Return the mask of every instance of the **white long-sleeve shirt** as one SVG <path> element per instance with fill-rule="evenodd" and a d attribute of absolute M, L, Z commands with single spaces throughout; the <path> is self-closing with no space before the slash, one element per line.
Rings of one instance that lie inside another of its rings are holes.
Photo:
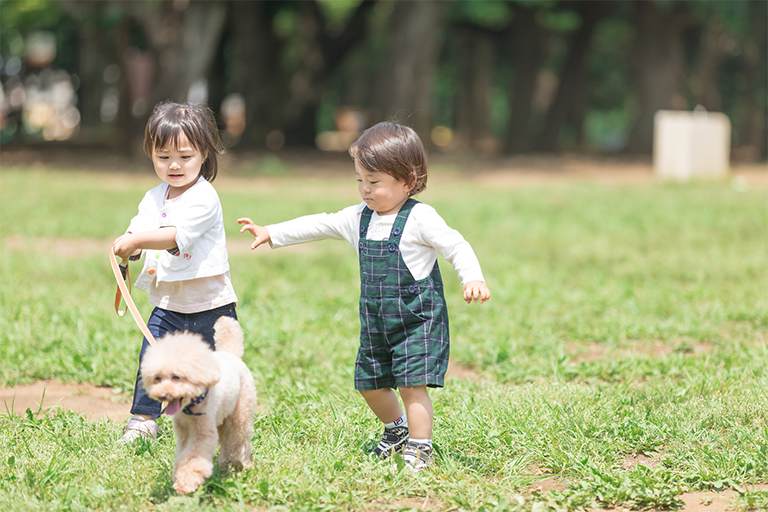
<path fill-rule="evenodd" d="M 147 192 L 139 205 L 138 214 L 133 218 L 127 231 L 133 233 L 153 230 L 166 226 L 176 227 L 176 241 L 179 254 L 174 255 L 165 250 L 145 250 L 141 252 L 145 260 L 144 267 L 135 284 L 137 288 L 149 292 L 150 303 L 161 308 L 187 314 L 205 311 L 238 301 L 231 283 L 221 204 L 213 186 L 201 176 L 194 185 L 174 200 L 166 200 L 169 184 L 163 183 Z"/>
<path fill-rule="evenodd" d="M 429 275 L 437 259 L 437 253 L 441 255 L 455 268 L 463 285 L 470 281 L 485 281 L 477 258 L 472 248 L 459 232 L 449 227 L 433 207 L 419 202 L 413 207 L 404 227 L 399 246 L 402 257 L 408 269 L 417 281 Z M 361 203 L 331 214 L 323 213 L 305 216 L 284 222 L 267 226 L 271 240 L 270 244 L 275 248 L 323 239 L 345 239 L 358 252 L 360 218 L 366 203 Z M 374 211 L 366 235 L 367 240 L 379 241 L 388 239 L 397 214 L 381 216 Z"/>

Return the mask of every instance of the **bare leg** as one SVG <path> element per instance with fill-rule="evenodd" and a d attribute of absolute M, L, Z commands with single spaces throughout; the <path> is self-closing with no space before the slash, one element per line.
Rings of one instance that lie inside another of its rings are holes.
<path fill-rule="evenodd" d="M 399 387 L 399 392 L 404 404 L 408 420 L 410 437 L 417 439 L 429 439 L 432 437 L 433 417 L 433 407 L 425 385 L 420 386 L 406 387 Z"/>
<path fill-rule="evenodd" d="M 403 411 L 399 403 L 396 393 L 390 388 L 368 391 L 359 391 L 366 401 L 369 407 L 380 420 L 384 423 L 392 423 L 403 415 Z"/>

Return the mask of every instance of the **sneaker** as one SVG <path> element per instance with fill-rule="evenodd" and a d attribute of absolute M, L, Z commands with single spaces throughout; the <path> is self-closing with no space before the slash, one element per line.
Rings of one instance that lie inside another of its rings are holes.
<path fill-rule="evenodd" d="M 408 442 L 403 450 L 403 459 L 410 469 L 415 472 L 420 472 L 427 468 L 431 464 L 432 458 L 432 445 L 417 443 L 409 440 Z"/>
<path fill-rule="evenodd" d="M 140 437 L 148 439 L 156 439 L 159 429 L 156 422 L 153 420 L 144 420 L 142 417 L 134 416 L 128 421 L 124 435 L 117 442 L 121 444 L 128 444 L 140 438 Z"/>
<path fill-rule="evenodd" d="M 408 442 L 409 436 L 409 431 L 408 427 L 400 426 L 401 427 L 386 428 L 384 429 L 381 440 L 372 453 L 381 459 L 385 459 L 395 453 L 401 453 L 405 444 Z"/>

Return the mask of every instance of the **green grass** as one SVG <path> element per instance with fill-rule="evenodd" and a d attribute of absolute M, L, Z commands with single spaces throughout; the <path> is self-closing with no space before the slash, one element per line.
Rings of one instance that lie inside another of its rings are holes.
<path fill-rule="evenodd" d="M 494 295 L 488 305 L 464 305 L 456 273 L 441 260 L 452 324 L 452 361 L 472 370 L 433 393 L 438 461 L 430 471 L 414 477 L 396 465 L 367 458 L 380 427 L 351 385 L 358 332 L 358 271 L 354 251 L 343 242 L 321 242 L 292 249 L 246 251 L 251 240 L 239 234 L 235 219 L 243 215 L 265 224 L 320 211 L 335 211 L 357 201 L 353 177 L 261 176 L 217 180 L 230 242 L 243 247 L 230 253 L 233 281 L 240 300 L 237 310 L 247 336 L 245 361 L 253 371 L 263 411 L 255 417 L 254 469 L 241 473 L 216 473 L 194 496 L 178 497 L 170 487 L 174 444 L 170 422 L 163 420 L 164 434 L 157 443 L 124 448 L 114 444 L 124 426 L 114 422 L 88 422 L 71 412 L 0 414 L 0 508 L 11 510 L 405 510 L 575 510 L 583 507 L 676 508 L 682 491 L 737 489 L 737 509 L 767 509 L 766 493 L 745 486 L 768 482 L 768 270 L 768 214 L 765 188 L 736 193 L 724 183 L 605 185 L 579 183 L 511 188 L 483 185 L 437 168 L 423 197 L 472 243 Z M 49 378 L 117 387 L 128 398 L 136 372 L 140 333 L 130 319 L 116 317 L 112 308 L 114 286 L 105 251 L 93 250 L 123 232 L 145 191 L 158 182 L 151 173 L 101 174 L 15 168 L 0 173 L 0 385 L 7 386 Z M 650 467 L 621 468 L 627 458 L 642 454 L 654 459 Z M 543 478 L 555 478 L 559 490 L 529 492 Z M 144 293 L 133 295 L 146 320 L 150 310 Z"/>

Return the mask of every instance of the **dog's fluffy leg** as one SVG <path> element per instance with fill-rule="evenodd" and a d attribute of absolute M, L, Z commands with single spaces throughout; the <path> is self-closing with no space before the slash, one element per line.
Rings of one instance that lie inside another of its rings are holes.
<path fill-rule="evenodd" d="M 173 487 L 179 494 L 188 494 L 193 492 L 212 475 L 213 467 L 212 462 L 218 440 L 218 431 L 213 423 L 201 421 L 191 426 L 195 431 L 193 436 L 194 442 L 187 442 L 183 445 L 177 445 Z"/>
<path fill-rule="evenodd" d="M 256 391 L 252 376 L 245 367 L 241 375 L 241 388 L 238 402 L 231 416 L 226 419 L 219 429 L 221 441 L 221 450 L 219 460 L 219 464 L 223 469 L 232 466 L 238 469 L 249 469 L 253 467 L 253 459 L 251 441 L 253 434 L 253 420 L 256 404 Z"/>

